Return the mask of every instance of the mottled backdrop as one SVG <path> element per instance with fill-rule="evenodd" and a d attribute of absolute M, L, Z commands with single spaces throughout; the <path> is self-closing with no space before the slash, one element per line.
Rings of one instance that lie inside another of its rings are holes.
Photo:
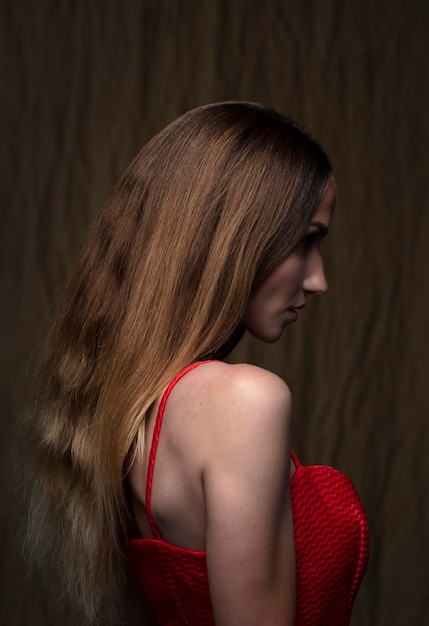
<path fill-rule="evenodd" d="M 1 402 L 2 514 L 0 541 L 1 626 L 74 626 L 77 620 L 26 578 L 17 535 L 16 495 L 11 488 L 11 430 L 18 423 L 33 355 L 49 323 L 55 301 L 72 266 L 86 229 L 101 207 L 119 173 L 144 142 L 168 122 L 189 108 L 211 101 L 241 99 L 265 102 L 297 119 L 312 131 L 332 157 L 340 198 L 334 225 L 326 245 L 329 294 L 311 303 L 278 345 L 268 347 L 246 339 L 237 356 L 263 365 L 287 378 L 295 397 L 295 447 L 305 463 L 331 463 L 351 475 L 364 501 L 373 534 L 369 571 L 355 607 L 353 626 L 421 626 L 429 623 L 428 392 L 429 307 L 428 116 L 429 1 L 417 0 L 90 0 L 0 0 L 1 137 L 0 142 L 1 202 Z"/>

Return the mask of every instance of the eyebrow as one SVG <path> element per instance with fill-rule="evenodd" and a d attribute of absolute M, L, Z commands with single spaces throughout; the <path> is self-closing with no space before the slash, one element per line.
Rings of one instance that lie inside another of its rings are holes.
<path fill-rule="evenodd" d="M 314 226 L 318 228 L 323 236 L 327 235 L 328 233 L 328 228 L 322 223 L 318 221 L 312 221 L 310 224 L 310 226 Z"/>

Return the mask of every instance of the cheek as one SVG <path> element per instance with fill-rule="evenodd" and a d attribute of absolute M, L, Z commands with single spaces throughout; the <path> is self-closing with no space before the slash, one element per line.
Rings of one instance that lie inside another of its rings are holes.
<path fill-rule="evenodd" d="M 301 286 L 303 279 L 303 264 L 294 258 L 288 258 L 284 264 L 278 268 L 278 270 L 272 277 L 272 281 L 270 287 L 270 295 L 275 298 L 280 298 L 285 295 L 295 293 Z"/>
<path fill-rule="evenodd" d="M 300 258 L 297 254 L 291 254 L 265 281 L 254 295 L 249 304 L 248 311 L 251 314 L 261 315 L 273 313 L 280 308 L 290 304 L 289 299 L 294 297 L 301 287 L 303 279 L 303 264 Z"/>

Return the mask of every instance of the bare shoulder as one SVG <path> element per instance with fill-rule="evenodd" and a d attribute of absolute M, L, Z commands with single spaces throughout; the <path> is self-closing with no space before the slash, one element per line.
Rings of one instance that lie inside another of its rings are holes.
<path fill-rule="evenodd" d="M 267 447 L 267 454 L 272 453 L 272 446 L 279 446 L 281 442 L 289 441 L 289 434 L 292 409 L 292 398 L 288 385 L 278 376 L 257 366 L 246 364 L 238 364 L 234 365 L 222 362 L 211 362 L 196 368 L 187 374 L 174 389 L 175 395 L 174 401 L 176 408 L 191 428 L 192 434 L 198 437 L 198 447 L 205 464 L 213 457 L 221 459 L 220 449 L 233 452 L 244 445 L 249 454 L 257 446 L 261 454 L 261 447 Z"/>
<path fill-rule="evenodd" d="M 231 364 L 223 362 L 209 362 L 192 370 L 183 378 L 174 390 L 176 399 L 180 404 L 203 408 L 207 411 L 216 413 L 221 412 L 228 416 L 233 412 L 242 412 L 250 416 L 255 410 L 260 417 L 262 409 L 264 415 L 268 415 L 289 412 L 291 408 L 292 397 L 288 385 L 279 376 L 265 369 L 249 364 Z"/>
<path fill-rule="evenodd" d="M 278 376 L 271 372 L 262 368 L 248 364 L 239 364 L 235 365 L 227 365 L 228 369 L 224 371 L 225 381 L 225 389 L 233 396 L 239 397 L 249 405 L 248 408 L 255 403 L 257 409 L 260 403 L 266 408 L 283 410 L 288 407 L 291 402 L 291 393 L 289 388 L 285 381 Z"/>

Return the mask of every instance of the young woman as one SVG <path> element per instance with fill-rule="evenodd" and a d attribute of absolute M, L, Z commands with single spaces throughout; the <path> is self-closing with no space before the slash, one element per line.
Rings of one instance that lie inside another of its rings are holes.
<path fill-rule="evenodd" d="M 56 563 L 69 596 L 94 620 L 108 600 L 118 598 L 123 562 L 129 561 L 160 626 L 216 624 L 220 626 L 348 624 L 352 605 L 366 566 L 368 547 L 367 521 L 361 504 L 349 480 L 331 467 L 302 466 L 290 449 L 291 395 L 288 386 L 274 374 L 247 364 L 230 365 L 223 360 L 247 330 L 262 341 L 275 342 L 288 322 L 295 322 L 309 295 L 321 295 L 327 290 L 320 245 L 331 224 L 335 201 L 335 186 L 330 165 L 321 147 L 284 117 L 261 105 L 231 101 L 202 107 L 185 114 L 149 141 L 125 173 L 92 232 L 65 295 L 63 305 L 49 339 L 38 378 L 38 394 L 30 424 L 36 464 L 31 493 L 27 543 L 36 561 Z"/>

